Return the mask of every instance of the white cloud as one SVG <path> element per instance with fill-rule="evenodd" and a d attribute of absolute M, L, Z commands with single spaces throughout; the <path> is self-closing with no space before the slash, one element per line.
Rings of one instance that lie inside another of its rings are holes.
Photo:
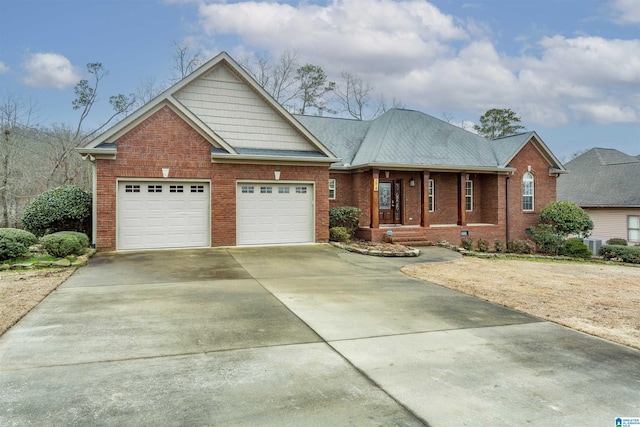
<path fill-rule="evenodd" d="M 291 4 L 239 0 L 233 3 L 200 4 L 201 25 L 208 35 L 233 35 L 242 41 L 233 50 L 244 54 L 253 50 L 264 50 L 276 56 L 286 49 L 296 49 L 303 60 L 321 65 L 334 80 L 342 70 L 352 71 L 371 83 L 388 98 L 396 98 L 410 108 L 444 111 L 469 111 L 478 115 L 490 108 L 513 108 L 521 117 L 530 128 L 536 125 L 557 126 L 572 122 L 609 123 L 638 121 L 640 114 L 640 39 L 625 40 L 588 36 L 567 37 L 558 35 L 537 40 L 528 38 L 528 49 L 516 54 L 499 52 L 491 38 L 493 31 L 487 24 L 444 14 L 425 0 L 394 1 L 388 0 L 331 0 L 325 5 L 303 1 Z M 630 20 L 640 8 L 638 0 L 617 0 L 614 5 L 627 13 Z"/>
<path fill-rule="evenodd" d="M 0 74 L 6 73 L 10 71 L 10 69 L 4 62 L 0 61 Z"/>
<path fill-rule="evenodd" d="M 640 2 L 637 0 L 613 0 L 610 4 L 614 12 L 614 21 L 620 24 L 640 24 Z"/>
<path fill-rule="evenodd" d="M 61 89 L 74 85 L 80 80 L 80 76 L 76 72 L 70 61 L 62 55 L 55 53 L 35 53 L 29 55 L 25 61 L 23 67 L 26 73 L 22 80 L 27 86 Z"/>

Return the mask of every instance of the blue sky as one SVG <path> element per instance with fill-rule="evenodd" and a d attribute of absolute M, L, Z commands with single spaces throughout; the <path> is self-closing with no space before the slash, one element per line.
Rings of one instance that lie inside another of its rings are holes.
<path fill-rule="evenodd" d="M 0 93 L 16 95 L 37 103 L 39 123 L 77 123 L 78 113 L 72 110 L 73 88 L 79 79 L 86 77 L 86 63 L 101 61 L 109 72 L 100 89 L 101 101 L 86 124 L 93 127 L 110 115 L 107 102 L 109 95 L 135 92 L 143 80 L 153 78 L 158 84 L 170 78 L 174 42 L 186 43 L 210 58 L 223 49 L 238 59 L 259 51 L 276 57 L 286 49 L 296 49 L 303 61 L 319 65 L 335 80 L 344 69 L 370 81 L 389 100 L 396 98 L 404 105 L 442 118 L 445 114 L 461 125 L 470 126 L 488 108 L 511 108 L 519 114 L 528 130 L 535 130 L 561 160 L 568 160 L 574 152 L 594 147 L 612 147 L 633 155 L 640 155 L 640 0 L 593 1 L 589 0 L 412 0 L 399 2 L 388 0 L 281 1 L 139 0 L 1 0 L 0 5 Z"/>

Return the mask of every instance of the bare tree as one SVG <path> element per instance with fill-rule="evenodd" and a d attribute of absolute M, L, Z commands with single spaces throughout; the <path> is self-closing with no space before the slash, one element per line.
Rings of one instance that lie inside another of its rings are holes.
<path fill-rule="evenodd" d="M 406 105 L 400 100 L 396 98 L 392 98 L 391 104 L 389 107 L 388 102 L 384 96 L 385 95 L 381 95 L 380 98 L 380 104 L 381 102 L 383 112 L 387 112 L 391 109 L 405 109 Z"/>
<path fill-rule="evenodd" d="M 199 51 L 194 51 L 192 47 L 185 42 L 182 43 L 174 42 L 173 64 L 171 81 L 174 82 L 178 81 L 190 74 L 201 65 L 205 62 L 202 53 Z"/>
<path fill-rule="evenodd" d="M 253 58 L 247 58 L 239 62 L 243 67 L 256 81 L 262 87 L 278 102 L 285 107 L 289 105 L 292 100 L 295 99 L 299 91 L 299 86 L 296 81 L 297 71 L 299 67 L 300 69 L 298 52 L 294 50 L 285 50 L 276 61 L 266 52 L 256 53 Z"/>
<path fill-rule="evenodd" d="M 379 115 L 383 108 L 383 105 L 379 99 L 375 100 L 372 97 L 374 88 L 370 81 L 365 81 L 359 76 L 344 70 L 341 74 L 341 84 L 337 85 L 334 92 L 337 104 L 340 106 L 342 112 L 346 112 L 357 120 L 372 119 Z"/>
<path fill-rule="evenodd" d="M 32 121 L 35 115 L 36 107 L 35 103 L 30 100 L 25 100 L 12 93 L 2 93 L 0 103 L 0 131 L 0 209 L 1 217 L 0 226 L 5 227 L 15 226 L 17 222 L 18 200 L 20 193 L 18 187 L 25 184 L 25 178 L 24 173 L 28 168 L 30 161 L 25 161 L 25 152 L 32 148 L 26 144 L 29 129 L 33 126 Z"/>

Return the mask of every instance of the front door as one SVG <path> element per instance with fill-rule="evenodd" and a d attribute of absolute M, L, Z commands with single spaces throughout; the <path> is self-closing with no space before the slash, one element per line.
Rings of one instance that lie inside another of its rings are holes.
<path fill-rule="evenodd" d="M 379 195 L 379 224 L 398 224 L 402 223 L 401 208 L 401 182 L 390 180 L 388 181 L 380 181 L 378 189 Z"/>

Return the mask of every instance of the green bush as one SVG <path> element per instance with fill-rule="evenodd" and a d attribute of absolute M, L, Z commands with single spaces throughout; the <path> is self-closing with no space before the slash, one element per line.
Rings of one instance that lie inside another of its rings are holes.
<path fill-rule="evenodd" d="M 482 239 L 478 239 L 476 243 L 476 245 L 477 251 L 482 252 L 487 252 L 489 251 L 489 247 L 487 242 L 486 241 Z"/>
<path fill-rule="evenodd" d="M 533 242 L 529 240 L 512 240 L 507 243 L 507 252 L 511 253 L 520 254 L 531 254 L 534 252 L 535 246 Z"/>
<path fill-rule="evenodd" d="M 504 253 L 506 250 L 505 243 L 498 239 L 497 238 L 494 242 L 494 251 L 498 253 Z"/>
<path fill-rule="evenodd" d="M 605 245 L 600 248 L 599 253 L 605 260 L 620 260 L 627 263 L 640 264 L 640 246 L 636 246 L 610 245 Z"/>
<path fill-rule="evenodd" d="M 466 250 L 472 251 L 473 249 L 473 240 L 470 238 L 469 238 L 466 237 L 461 239 L 461 246 Z"/>
<path fill-rule="evenodd" d="M 565 235 L 559 232 L 552 226 L 548 224 L 541 224 L 537 227 L 533 227 L 531 230 L 532 237 L 536 245 L 539 252 L 550 255 L 558 255 L 565 244 Z"/>
<path fill-rule="evenodd" d="M 347 243 L 350 241 L 350 237 L 349 233 L 345 227 L 333 227 L 329 230 L 330 234 L 329 239 L 331 241 Z"/>
<path fill-rule="evenodd" d="M 26 208 L 22 220 L 24 228 L 39 237 L 49 233 L 65 230 L 70 230 L 86 232 L 90 231 L 92 204 L 92 197 L 90 193 L 75 186 L 61 186 L 45 192 L 36 197 Z"/>
<path fill-rule="evenodd" d="M 588 214 L 584 210 L 574 203 L 565 201 L 557 201 L 551 203 L 541 210 L 538 218 L 539 224 L 547 224 L 553 227 L 559 233 L 565 236 L 573 234 L 583 237 L 588 237 L 593 229 L 594 225 Z"/>
<path fill-rule="evenodd" d="M 28 248 L 29 247 L 37 243 L 38 239 L 35 235 L 25 230 L 12 228 L 0 228 L 0 239 L 4 237 L 11 237 Z"/>
<path fill-rule="evenodd" d="M 41 243 L 46 251 L 51 255 L 58 257 L 65 257 L 69 255 L 80 255 L 86 252 L 86 248 L 88 247 L 88 237 L 82 233 L 62 231 L 44 236 L 40 240 Z"/>
<path fill-rule="evenodd" d="M 353 237 L 359 227 L 360 217 L 362 212 L 360 208 L 349 206 L 344 206 L 342 207 L 337 207 L 329 209 L 329 228 L 342 227 L 346 229 L 350 237 Z"/>
<path fill-rule="evenodd" d="M 0 261 L 4 261 L 10 259 L 16 258 L 25 255 L 27 252 L 28 248 L 14 237 L 9 235 L 0 236 Z"/>
<path fill-rule="evenodd" d="M 560 255 L 568 256 L 574 258 L 578 258 L 586 260 L 591 258 L 592 254 L 587 245 L 586 246 L 581 238 L 569 238 L 564 244 L 560 251 Z"/>
<path fill-rule="evenodd" d="M 626 239 L 622 238 L 612 238 L 606 241 L 606 245 L 614 245 L 627 246 L 628 244 Z"/>

